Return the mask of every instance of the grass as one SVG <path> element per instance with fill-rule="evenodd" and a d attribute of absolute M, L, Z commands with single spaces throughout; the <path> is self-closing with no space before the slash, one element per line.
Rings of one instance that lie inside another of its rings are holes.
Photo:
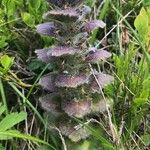
<path fill-rule="evenodd" d="M 6 112 L 6 116 L 8 113 L 7 100 L 6 101 L 5 93 L 2 80 L 0 78 L 0 91 L 3 103 L 5 107 Z"/>
<path fill-rule="evenodd" d="M 53 149 L 60 150 L 58 149 L 71 150 L 103 150 L 147 150 L 150 144 L 149 140 L 150 134 L 149 109 L 150 103 L 149 99 L 150 95 L 150 74 L 149 76 L 150 68 L 150 56 L 148 52 L 148 47 L 143 42 L 139 33 L 135 30 L 134 21 L 143 5 L 142 1 L 134 1 L 124 2 L 119 0 L 115 1 L 111 0 L 107 0 L 103 2 L 101 9 L 97 18 L 105 20 L 107 24 L 105 30 L 105 34 L 98 30 L 94 31 L 89 41 L 91 45 L 95 45 L 97 47 L 101 46 L 101 44 L 106 38 L 108 42 L 106 46 L 113 54 L 112 59 L 103 66 L 107 66 L 102 70 L 111 73 L 115 78 L 114 83 L 106 88 L 103 92 L 103 98 L 109 97 L 113 102 L 111 108 L 107 108 L 107 112 L 103 114 L 97 115 L 98 119 L 93 118 L 85 123 L 80 120 L 74 119 L 86 128 L 91 132 L 92 136 L 88 139 L 73 145 L 73 147 L 68 145 L 68 139 L 62 136 L 60 131 L 55 128 L 52 130 L 48 130 L 49 126 L 48 117 L 44 114 L 42 109 L 39 106 L 36 93 L 39 89 L 38 82 L 41 76 L 51 68 L 50 64 L 46 66 L 37 61 L 36 65 L 29 68 L 29 66 L 35 61 L 33 51 L 33 47 L 25 44 L 24 40 L 20 41 L 14 40 L 20 38 L 20 36 L 11 32 L 13 39 L 9 38 L 8 39 L 7 31 L 12 30 L 18 20 L 19 31 L 25 30 L 35 35 L 34 27 L 28 26 L 29 22 L 28 23 L 21 21 L 21 18 L 13 18 L 7 21 L 0 22 L 0 29 L 2 28 L 6 32 L 1 34 L 7 37 L 7 46 L 0 41 L 0 47 L 2 54 L 6 53 L 12 55 L 14 49 L 17 53 L 26 54 L 21 56 L 22 60 L 25 62 L 31 52 L 30 64 L 28 62 L 24 64 L 17 56 L 11 69 L 24 84 L 24 81 L 31 85 L 30 87 L 22 87 L 19 80 L 13 78 L 13 80 L 5 78 L 5 76 L 11 76 L 8 71 L 5 75 L 0 75 L 0 102 L 2 106 L 0 104 L 0 122 L 7 116 L 14 112 L 19 112 L 23 111 L 27 113 L 27 117 L 10 128 L 10 130 L 0 131 L 0 150 L 5 150 L 3 149 L 12 150 L 24 149 L 33 150 L 49 150 Z M 54 42 L 52 39 L 46 39 L 34 36 L 36 35 L 31 36 L 24 34 L 25 38 L 32 38 L 29 40 L 40 38 L 40 43 L 33 43 L 34 47 L 42 47 L 42 45 L 47 45 Z M 23 66 L 25 72 L 17 73 L 16 66 Z M 27 74 L 22 74 L 28 71 L 35 74 L 31 78 Z M 121 37 L 126 33 L 127 42 Z M 22 4 L 22 8 L 27 10 L 30 9 Z M 29 52 L 24 52 L 27 46 L 29 48 Z M 7 137 L 7 139 L 1 141 L 1 137 Z M 25 80 L 25 76 L 29 77 L 29 80 Z M 37 24 L 42 20 L 36 20 Z M 1 2 L 0 3 L 0 7 L 3 9 Z M 126 7 L 128 8 L 128 12 L 125 11 Z M 19 10 L 20 14 L 24 10 Z M 94 122 L 94 126 L 92 126 L 92 122 Z M 45 9 L 46 9 L 45 4 L 43 4 Z M 19 45 L 16 48 L 15 45 Z"/>

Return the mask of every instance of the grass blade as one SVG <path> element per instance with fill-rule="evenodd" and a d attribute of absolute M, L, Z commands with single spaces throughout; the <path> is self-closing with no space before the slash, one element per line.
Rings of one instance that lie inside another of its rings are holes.
<path fill-rule="evenodd" d="M 18 89 L 13 83 L 9 82 L 9 84 L 19 96 L 23 98 L 28 105 L 35 113 L 43 124 L 45 127 L 45 122 L 41 115 L 40 114 L 36 109 L 30 102 Z"/>
<path fill-rule="evenodd" d="M 0 123 L 0 131 L 5 131 L 9 129 L 15 125 L 26 119 L 27 115 L 25 112 L 22 112 L 18 113 L 13 113 L 6 115 L 6 116 Z"/>
<path fill-rule="evenodd" d="M 56 150 L 53 146 L 46 142 L 38 138 L 34 137 L 30 135 L 20 133 L 19 131 L 13 130 L 10 130 L 6 131 L 0 131 L 0 138 L 3 137 L 16 138 L 20 138 L 25 140 L 29 140 L 36 143 L 40 143 L 46 145 L 50 147 L 54 150 Z"/>
<path fill-rule="evenodd" d="M 5 107 L 6 113 L 7 114 L 8 114 L 8 110 L 6 98 L 3 85 L 2 80 L 0 77 L 0 91 L 3 103 Z"/>

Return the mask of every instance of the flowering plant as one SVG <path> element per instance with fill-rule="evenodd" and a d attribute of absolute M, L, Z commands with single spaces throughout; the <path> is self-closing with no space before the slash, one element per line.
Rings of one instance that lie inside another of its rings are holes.
<path fill-rule="evenodd" d="M 107 58 L 111 57 L 111 53 L 107 51 L 95 48 L 89 48 L 87 40 L 90 34 L 94 29 L 99 28 L 105 28 L 105 23 L 100 20 L 91 20 L 87 19 L 91 11 L 90 7 L 83 5 L 83 0 L 47 0 L 53 9 L 44 14 L 44 18 L 50 22 L 42 23 L 37 26 L 37 32 L 42 35 L 47 36 L 51 36 L 55 38 L 56 42 L 55 46 L 48 48 L 40 49 L 35 51 L 37 55 L 40 60 L 46 63 L 51 63 L 56 65 L 56 69 L 52 72 L 45 75 L 40 79 L 39 83 L 47 94 L 39 98 L 41 104 L 44 109 L 51 113 L 51 114 L 55 119 L 51 123 L 58 127 L 63 134 L 73 141 L 76 142 L 86 138 L 90 135 L 84 127 L 77 130 L 73 127 L 77 124 L 73 121 L 73 117 L 79 118 L 83 121 L 91 115 L 97 112 L 101 112 L 102 101 L 100 99 L 98 102 L 94 100 L 94 94 L 101 93 L 100 88 L 104 88 L 105 86 L 109 84 L 113 81 L 113 77 L 104 73 L 96 71 L 92 72 L 89 64 L 94 64 L 99 63 L 106 60 Z"/>

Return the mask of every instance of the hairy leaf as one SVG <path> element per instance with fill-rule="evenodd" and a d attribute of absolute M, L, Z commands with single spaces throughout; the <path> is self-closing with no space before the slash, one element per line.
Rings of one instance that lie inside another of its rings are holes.
<path fill-rule="evenodd" d="M 42 35 L 53 36 L 55 36 L 57 33 L 57 29 L 54 24 L 53 22 L 47 22 L 45 23 L 44 23 L 37 25 L 37 32 Z"/>
<path fill-rule="evenodd" d="M 47 0 L 48 2 L 56 6 L 61 7 L 65 7 L 66 5 L 71 6 L 75 6 L 80 4 L 85 0 Z"/>
<path fill-rule="evenodd" d="M 39 100 L 41 104 L 42 108 L 43 108 L 47 111 L 54 113 L 59 113 L 61 109 L 60 105 L 61 99 L 61 97 L 57 94 L 50 94 L 46 95 L 42 97 L 39 98 Z"/>
<path fill-rule="evenodd" d="M 73 116 L 79 118 L 83 118 L 83 117 L 91 112 L 91 99 L 87 98 L 87 99 L 75 101 L 76 100 L 69 101 L 71 102 L 66 102 L 65 101 L 64 106 L 63 108 L 66 113 L 70 116 Z"/>
<path fill-rule="evenodd" d="M 52 48 L 47 52 L 48 57 L 49 56 L 53 56 L 57 57 L 67 55 L 73 55 L 77 53 L 80 53 L 81 51 L 81 50 L 76 48 L 64 46 L 60 46 Z"/>
<path fill-rule="evenodd" d="M 56 75 L 51 73 L 45 75 L 40 79 L 39 83 L 44 89 L 49 91 L 52 92 L 57 91 L 57 88 L 55 86 L 55 81 Z"/>
<path fill-rule="evenodd" d="M 56 20 L 62 21 L 63 22 L 76 21 L 77 20 L 79 15 L 75 9 L 72 9 L 68 8 L 70 9 L 60 10 L 52 10 L 48 12 L 44 15 L 44 18 L 50 18 Z"/>
<path fill-rule="evenodd" d="M 60 74 L 62 75 L 58 75 L 56 78 L 56 81 L 55 82 L 56 86 L 61 87 L 66 87 L 75 88 L 83 84 L 88 83 L 88 76 L 82 74 L 78 75 L 74 75 L 74 76 L 67 74 Z"/>
<path fill-rule="evenodd" d="M 64 122 L 66 123 L 61 123 L 59 126 L 60 130 L 63 135 L 68 136 L 69 139 L 74 142 L 79 142 L 80 140 L 88 138 L 90 135 L 90 134 L 89 130 L 84 127 L 83 127 L 76 129 L 77 128 L 74 128 L 78 126 L 70 122 Z"/>
<path fill-rule="evenodd" d="M 42 61 L 43 62 L 47 63 L 51 63 L 54 62 L 55 58 L 51 56 L 48 56 L 47 53 L 50 49 L 46 48 L 44 49 L 39 49 L 34 52 L 37 54 L 38 59 Z"/>
<path fill-rule="evenodd" d="M 106 25 L 103 21 L 99 20 L 94 20 L 87 22 L 82 28 L 83 31 L 90 32 L 97 28 L 104 28 Z"/>
<path fill-rule="evenodd" d="M 91 63 L 95 63 L 99 61 L 103 60 L 103 61 L 110 57 L 111 57 L 112 54 L 104 50 L 96 50 L 94 51 L 90 51 L 86 58 L 86 62 Z"/>
<path fill-rule="evenodd" d="M 103 73 L 95 73 L 97 74 L 93 75 L 92 75 L 91 79 L 92 77 L 91 81 L 90 86 L 93 92 L 99 92 L 101 87 L 102 88 L 103 88 L 114 81 L 114 77 Z"/>

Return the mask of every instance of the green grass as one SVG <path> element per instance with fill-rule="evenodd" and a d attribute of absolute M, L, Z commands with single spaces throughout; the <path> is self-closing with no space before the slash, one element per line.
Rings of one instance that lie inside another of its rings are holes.
<path fill-rule="evenodd" d="M 106 0 L 102 5 L 101 9 L 98 14 L 97 18 L 102 19 L 108 24 L 104 32 L 97 30 L 90 37 L 89 43 L 93 46 L 99 47 L 104 39 L 107 39 L 107 43 L 108 51 L 112 52 L 113 56 L 101 69 L 111 74 L 115 77 L 114 83 L 105 89 L 103 95 L 104 98 L 108 97 L 113 101 L 110 109 L 108 109 L 106 113 L 97 115 L 98 120 L 94 119 L 86 123 L 76 119 L 75 121 L 86 127 L 90 131 L 92 136 L 90 138 L 78 143 L 70 143 L 55 127 L 53 130 L 49 130 L 49 125 L 48 118 L 40 107 L 38 101 L 37 90 L 41 90 L 38 86 L 38 82 L 41 76 L 46 72 L 51 69 L 52 66 L 43 64 L 37 61 L 36 66 L 30 66 L 35 60 L 34 49 L 55 42 L 51 39 L 41 38 L 35 34 L 35 26 L 42 21 L 42 13 L 46 11 L 47 8 L 45 2 L 41 0 L 41 8 L 32 10 L 28 4 L 19 3 L 15 3 L 15 8 L 18 10 L 12 10 L 15 15 L 7 14 L 4 10 L 5 8 L 0 1 L 0 33 L 6 39 L 5 41 L 0 38 L 0 57 L 5 54 L 15 57 L 14 63 L 10 70 L 4 73 L 1 70 L 2 65 L 0 65 L 0 123 L 10 115 L 19 115 L 22 111 L 27 114 L 27 117 L 23 117 L 13 124 L 9 118 L 5 125 L 11 127 L 6 130 L 1 131 L 0 127 L 0 150 L 17 150 L 21 149 L 36 150 L 58 150 L 65 149 L 66 144 L 68 149 L 69 150 L 133 150 L 145 150 L 149 148 L 150 126 L 149 118 L 150 96 L 150 56 L 148 52 L 149 47 L 144 44 L 139 33 L 135 28 L 134 21 L 143 5 L 142 1 L 137 1 L 135 0 L 123 3 L 123 1 Z M 32 16 L 36 10 L 35 23 L 17 17 L 22 13 L 29 12 Z M 126 43 L 121 39 L 125 28 L 129 37 L 129 41 Z M 13 30 L 15 26 L 22 34 L 21 36 Z M 31 41 L 31 45 L 24 40 L 22 36 Z M 10 72 L 12 72 L 17 75 L 16 79 Z M 145 0 L 144 1 L 148 10 L 149 8 Z M 88 0 L 89 4 L 92 2 Z M 18 66 L 20 66 L 20 71 Z"/>

